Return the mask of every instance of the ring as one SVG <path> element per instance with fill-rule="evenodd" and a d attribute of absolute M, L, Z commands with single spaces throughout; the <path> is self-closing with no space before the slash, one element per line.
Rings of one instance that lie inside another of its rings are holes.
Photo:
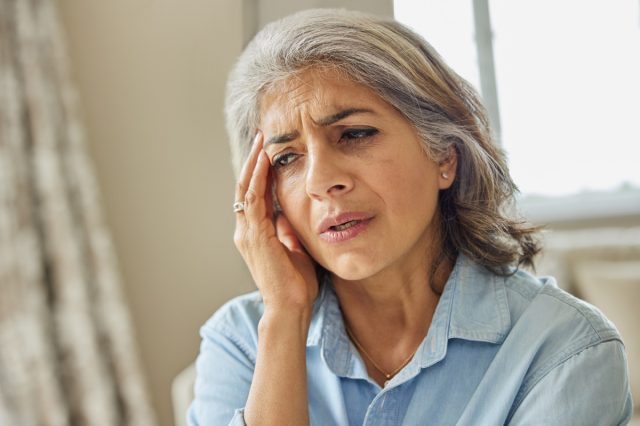
<path fill-rule="evenodd" d="M 245 203 L 243 202 L 235 202 L 233 205 L 233 210 L 235 213 L 239 213 L 244 211 L 245 209 Z"/>

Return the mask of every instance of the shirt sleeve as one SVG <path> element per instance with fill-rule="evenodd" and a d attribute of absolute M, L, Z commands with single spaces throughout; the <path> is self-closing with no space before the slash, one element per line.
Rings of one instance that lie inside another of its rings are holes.
<path fill-rule="evenodd" d="M 508 424 L 513 425 L 626 425 L 632 414 L 632 403 L 627 371 L 626 356 L 621 341 L 613 340 L 589 347 L 570 357 L 552 369 L 537 382 L 526 395 L 513 414 Z"/>
<path fill-rule="evenodd" d="M 187 415 L 188 425 L 193 426 L 226 425 L 235 426 L 241 426 L 245 424 L 243 418 L 243 409 L 246 403 L 253 375 L 255 362 L 255 351 L 247 344 L 229 330 L 214 328 L 206 324 L 201 330 L 202 341 L 199 355 L 196 362 L 195 398 L 190 407 Z"/>

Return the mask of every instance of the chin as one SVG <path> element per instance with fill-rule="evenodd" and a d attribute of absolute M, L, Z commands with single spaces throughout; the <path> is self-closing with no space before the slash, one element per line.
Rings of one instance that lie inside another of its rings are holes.
<path fill-rule="evenodd" d="M 341 259 L 331 262 L 325 267 L 329 272 L 343 280 L 350 281 L 356 281 L 368 278 L 379 272 L 380 268 L 374 265 L 369 261 L 353 258 Z"/>

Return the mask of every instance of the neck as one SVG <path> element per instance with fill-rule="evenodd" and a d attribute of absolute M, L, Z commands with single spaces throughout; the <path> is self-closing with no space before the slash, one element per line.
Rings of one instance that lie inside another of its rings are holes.
<path fill-rule="evenodd" d="M 394 371 L 414 353 L 427 334 L 439 297 L 453 266 L 450 260 L 445 259 L 432 271 L 435 259 L 429 259 L 425 262 L 423 257 L 421 262 L 414 262 L 412 267 L 397 268 L 381 272 L 372 277 L 357 281 L 349 281 L 333 276 L 334 287 L 341 306 L 345 324 L 361 346 L 374 361 L 375 365 L 365 359 L 370 376 L 381 385 L 386 379 L 378 367 L 387 372 Z"/>
<path fill-rule="evenodd" d="M 356 331 L 359 322 L 364 322 L 367 328 L 375 328 L 375 323 L 386 324 L 395 328 L 411 328 L 425 322 L 419 319 L 430 318 L 432 313 L 430 307 L 435 307 L 445 283 L 452 269 L 452 262 L 446 259 L 438 264 L 434 273 L 432 269 L 433 262 L 425 262 L 412 268 L 400 270 L 384 271 L 373 277 L 356 281 L 344 280 L 336 276 L 332 277 L 341 308 L 346 320 L 353 326 L 351 330 Z"/>

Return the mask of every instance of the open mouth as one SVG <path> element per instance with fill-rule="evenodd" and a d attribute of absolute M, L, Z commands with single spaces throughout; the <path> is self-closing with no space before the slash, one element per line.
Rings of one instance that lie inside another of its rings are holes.
<path fill-rule="evenodd" d="M 325 217 L 320 223 L 318 227 L 318 232 L 322 239 L 329 242 L 339 242 L 349 240 L 355 237 L 366 229 L 374 218 L 374 215 L 366 211 L 353 211 L 349 212 L 344 212 L 330 216 Z"/>
<path fill-rule="evenodd" d="M 367 229 L 373 217 L 363 214 L 350 214 L 351 217 L 346 217 L 338 224 L 326 227 L 324 232 L 321 233 L 321 238 L 330 243 L 336 243 L 350 240 L 358 236 L 359 234 Z M 352 218 L 354 216 L 358 216 L 358 218 Z"/>
<path fill-rule="evenodd" d="M 336 225 L 329 227 L 330 230 L 335 231 L 342 231 L 351 227 L 358 224 L 359 223 L 363 221 L 359 220 L 352 220 L 342 224 Z"/>

